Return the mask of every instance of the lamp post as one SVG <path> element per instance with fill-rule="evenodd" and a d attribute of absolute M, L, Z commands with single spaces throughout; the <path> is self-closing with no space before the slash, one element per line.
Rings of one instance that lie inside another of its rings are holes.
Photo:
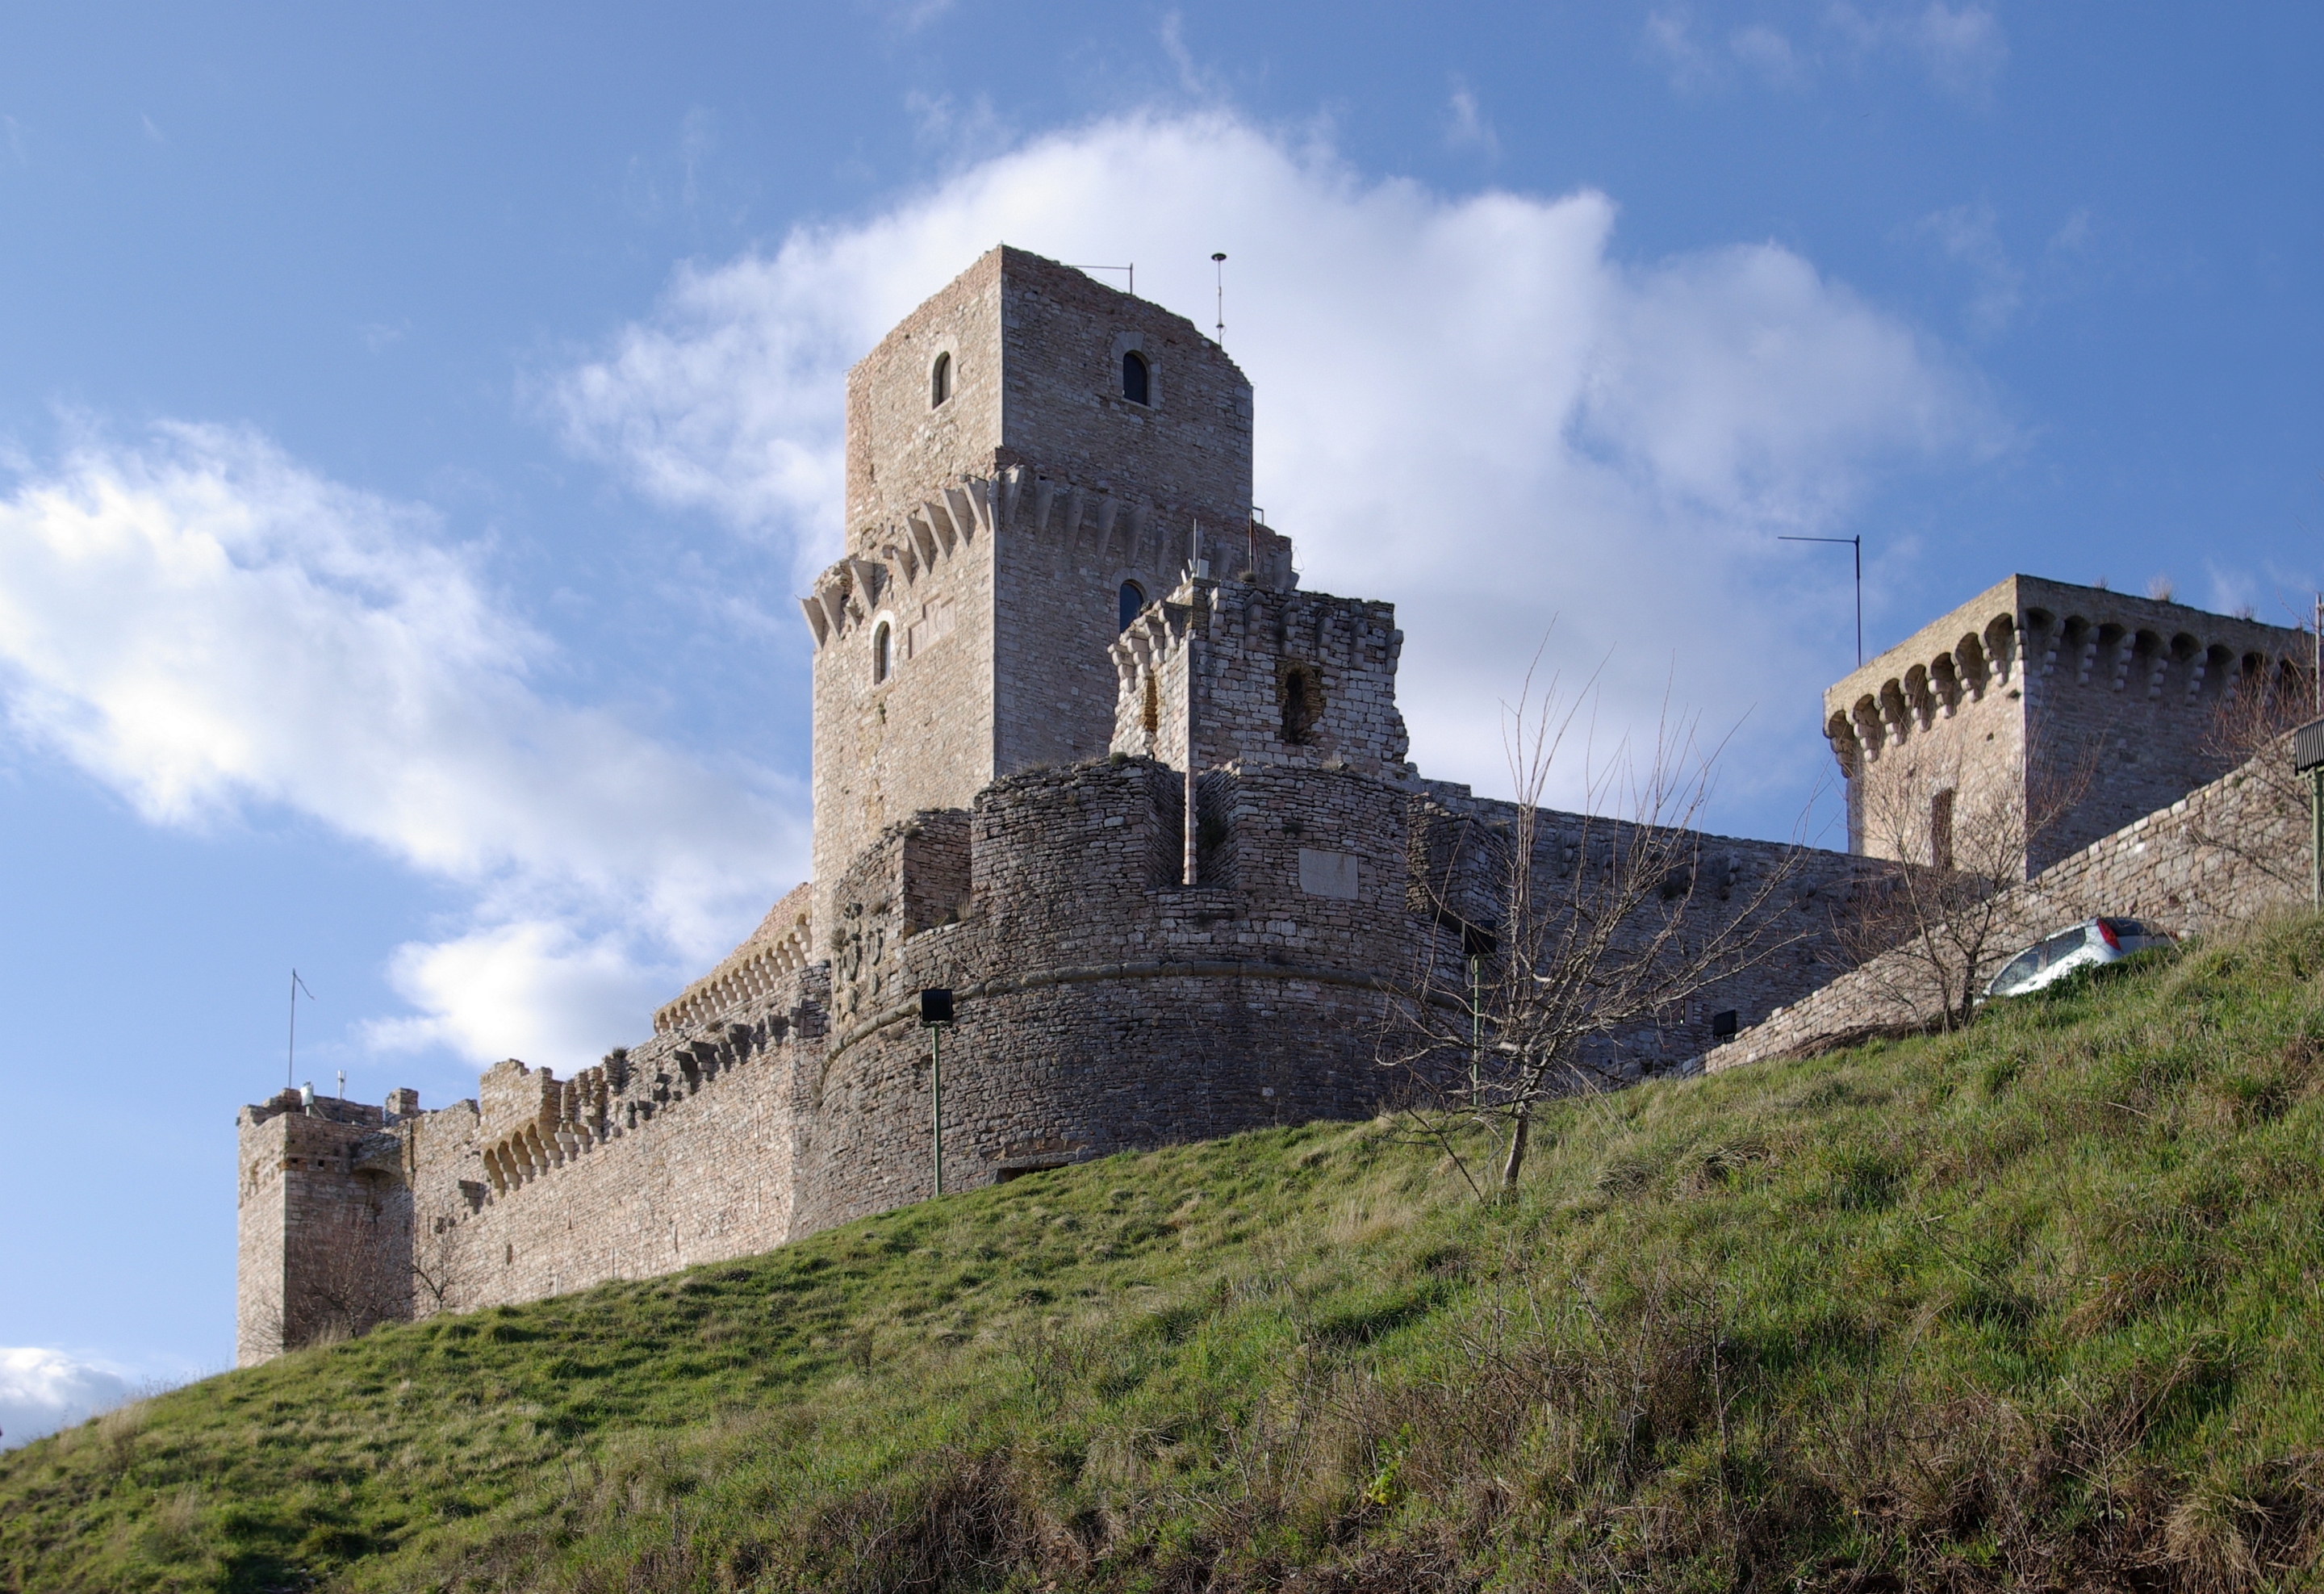
<path fill-rule="evenodd" d="M 954 1022 L 954 993 L 950 988 L 928 988 L 919 993 L 920 1009 L 919 1022 L 929 1034 L 931 1048 L 932 1110 L 931 1119 L 932 1184 L 934 1196 L 942 1195 L 942 1094 L 940 1038 L 942 1031 Z"/>
<path fill-rule="evenodd" d="M 2307 777 L 2310 785 L 2311 832 L 2311 906 L 2324 907 L 2324 718 L 2297 728 L 2292 733 L 2292 759 L 2295 769 Z"/>

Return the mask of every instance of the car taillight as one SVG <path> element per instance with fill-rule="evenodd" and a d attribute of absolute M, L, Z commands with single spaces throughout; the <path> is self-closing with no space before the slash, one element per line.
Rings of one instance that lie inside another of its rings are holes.
<path fill-rule="evenodd" d="M 2120 942 L 2112 926 L 2107 921 L 2102 919 L 2098 922 L 2098 927 L 2101 937 L 2108 947 L 2118 952 L 2121 948 Z"/>

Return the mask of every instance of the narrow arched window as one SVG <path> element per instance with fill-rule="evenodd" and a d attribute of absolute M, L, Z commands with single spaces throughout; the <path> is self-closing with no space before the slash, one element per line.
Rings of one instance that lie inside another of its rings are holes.
<path fill-rule="evenodd" d="M 891 674 L 893 657 L 891 626 L 883 620 L 874 629 L 872 640 L 872 659 L 873 677 L 875 684 L 887 681 Z"/>
<path fill-rule="evenodd" d="M 1147 362 L 1139 352 L 1133 350 L 1125 353 L 1122 359 L 1122 395 L 1130 401 L 1143 405 L 1149 403 L 1149 373 Z"/>
<path fill-rule="evenodd" d="M 1148 601 L 1141 588 L 1135 582 L 1123 582 L 1118 592 L 1118 631 L 1125 631 L 1142 611 Z"/>
<path fill-rule="evenodd" d="M 936 357 L 932 369 L 930 382 L 930 403 L 932 408 L 943 405 L 952 397 L 953 382 L 953 370 L 952 358 L 949 353 L 942 353 Z"/>

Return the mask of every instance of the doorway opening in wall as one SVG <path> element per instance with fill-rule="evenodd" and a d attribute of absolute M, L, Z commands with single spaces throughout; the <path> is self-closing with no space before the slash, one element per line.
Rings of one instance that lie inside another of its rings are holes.
<path fill-rule="evenodd" d="M 1285 669 L 1280 682 L 1281 740 L 1287 744 L 1297 745 L 1305 743 L 1323 710 L 1321 685 L 1314 670 L 1303 666 L 1292 666 Z"/>
<path fill-rule="evenodd" d="M 1136 350 L 1125 352 L 1122 360 L 1121 381 L 1123 397 L 1130 401 L 1143 406 L 1149 403 L 1149 370 L 1144 356 Z"/>
<path fill-rule="evenodd" d="M 1157 733 L 1160 715 L 1158 684 L 1157 677 L 1150 672 L 1146 675 L 1143 689 L 1140 717 L 1141 730 L 1150 738 Z"/>
<path fill-rule="evenodd" d="M 1004 1165 L 996 1171 L 995 1184 L 1005 1184 L 1027 1175 L 1043 1173 L 1071 1166 L 1073 1159 L 1069 1156 L 1059 1156 L 1056 1158 Z"/>
<path fill-rule="evenodd" d="M 1126 631 L 1146 606 L 1147 599 L 1142 588 L 1135 582 L 1124 581 L 1118 590 L 1118 631 Z"/>
<path fill-rule="evenodd" d="M 1953 822 L 1955 790 L 1948 788 L 1933 794 L 1931 802 L 1930 832 L 1930 854 L 1932 866 L 1938 871 L 1950 871 L 1953 866 Z"/>

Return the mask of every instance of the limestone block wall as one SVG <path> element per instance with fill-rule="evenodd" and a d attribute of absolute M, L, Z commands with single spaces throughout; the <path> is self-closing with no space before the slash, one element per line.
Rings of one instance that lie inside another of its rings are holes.
<path fill-rule="evenodd" d="M 475 1100 L 389 1120 L 340 1125 L 289 1112 L 244 1128 L 244 1359 L 264 1359 L 282 1344 L 265 1333 L 269 1274 L 281 1249 L 267 1241 L 284 1186 L 267 1178 L 272 1158 L 294 1161 L 302 1177 L 290 1187 L 300 1207 L 281 1231 L 342 1240 L 375 1207 L 364 1257 L 381 1290 L 401 1287 L 403 1296 L 373 1321 L 537 1299 L 616 1277 L 650 1276 L 698 1262 L 762 1252 L 792 1235 L 799 1139 L 814 1121 L 801 1092 L 811 1092 L 825 1040 L 825 965 L 815 964 L 714 1020 L 669 1032 L 566 1081 L 512 1060 L 487 1071 Z M 290 1300 L 303 1300 L 296 1281 L 346 1270 L 314 1253 L 290 1258 Z M 293 1313 L 289 1342 L 311 1339 L 317 1324 Z"/>
<path fill-rule="evenodd" d="M 2017 583 L 2028 719 L 2047 759 L 2069 769 L 2086 763 L 2091 771 L 2086 789 L 2054 832 L 2043 837 L 2031 861 L 2036 873 L 2227 774 L 2230 760 L 2211 743 L 2219 708 L 2230 698 L 2304 684 L 2311 643 L 2301 631 L 2170 604 L 2019 576 Z"/>
<path fill-rule="evenodd" d="M 790 971 L 708 1020 L 680 1022 L 568 1079 L 512 1061 L 487 1072 L 475 1099 L 428 1113 L 398 1092 L 398 1112 L 348 1121 L 254 1108 L 245 1129 L 244 1305 L 263 1304 L 270 1276 L 322 1270 L 304 1236 L 344 1238 L 364 1221 L 401 1249 L 375 1246 L 377 1284 L 406 1294 L 383 1317 L 473 1309 L 761 1250 L 837 1221 L 926 1197 L 933 1186 L 934 1084 L 915 997 L 928 985 L 955 990 L 958 1023 L 947 1035 L 942 1136 L 948 1190 L 1121 1149 L 1371 1110 L 1404 1081 L 1379 1064 L 1388 1000 L 1460 947 L 1435 908 L 1450 898 L 1481 915 L 1490 889 L 1472 879 L 1416 892 L 1415 877 L 1462 856 L 1454 827 L 1509 824 L 1516 811 L 1446 786 L 1382 780 L 1353 770 L 1237 764 L 1200 777 L 1207 845 L 1199 888 L 1179 884 L 1185 776 L 1151 760 L 1124 757 L 998 780 L 967 810 L 923 812 L 886 830 L 837 881 L 828 960 Z M 1829 979 L 1822 946 L 1809 933 L 1623 1047 L 1640 1073 L 1682 1063 L 1721 1008 L 1757 1014 Z M 1737 911 L 1786 849 L 1705 837 L 1700 910 Z M 1818 900 L 1869 865 L 1838 854 L 1802 854 L 1782 913 L 1824 926 Z M 1584 869 L 1602 823 L 1550 814 L 1537 843 L 1549 872 L 1572 851 Z M 304 1250 L 270 1249 L 270 1224 Z M 281 1341 L 249 1338 L 253 1359 Z"/>
<path fill-rule="evenodd" d="M 1409 780 L 1408 735 L 1394 694 L 1402 640 L 1391 604 L 1231 582 L 1189 580 L 1140 614 L 1110 649 L 1116 681 L 1111 751 L 1186 767 L 1188 726 L 1193 726 L 1194 768 L 1276 766 L 1343 767 L 1382 779 Z"/>
<path fill-rule="evenodd" d="M 653 1026 L 657 1034 L 701 1022 L 773 992 L 778 981 L 805 965 L 816 951 L 812 927 L 813 882 L 801 882 L 776 903 L 752 935 L 707 974 L 691 983 L 677 997 L 655 1012 Z"/>
<path fill-rule="evenodd" d="M 1012 457 L 1038 465 L 1054 475 L 1104 492 L 1130 486 L 1160 504 L 1217 526 L 1245 523 L 1251 510 L 1252 392 L 1249 381 L 1218 345 L 1185 318 L 1065 265 L 1006 247 L 1001 256 L 1006 393 L 1003 442 Z M 1122 394 L 1121 359 L 1134 350 L 1145 360 L 1149 378 L 1148 403 L 1135 403 Z"/>
<path fill-rule="evenodd" d="M 971 912 L 960 922 L 905 936 L 897 904 L 910 894 L 901 871 L 878 862 L 851 875 L 841 916 L 858 930 L 835 970 L 835 1031 L 797 1227 L 802 1232 L 928 1195 L 933 1175 L 929 1040 L 916 1022 L 915 993 L 934 984 L 955 990 L 959 1024 L 945 1037 L 944 1144 L 947 1189 L 1123 1148 L 1225 1134 L 1257 1125 L 1367 1111 L 1389 1082 L 1370 1065 L 1387 986 L 1401 977 L 1412 926 L 1404 906 L 1405 793 L 1359 775 L 1218 771 L 1220 813 L 1235 835 L 1234 884 L 1190 889 L 1154 880 L 1184 791 L 1181 778 L 1146 761 L 1123 760 L 1014 777 L 981 795 L 973 815 Z M 1342 865 L 1323 884 L 1302 855 L 1326 852 Z"/>
<path fill-rule="evenodd" d="M 886 534 L 957 475 L 989 476 L 1003 436 L 1002 276 L 1005 250 L 988 251 L 951 283 L 916 309 L 849 372 L 846 387 L 846 521 L 852 552 Z M 931 384 L 937 357 L 949 356 L 952 392 L 944 403 L 936 402 Z"/>
<path fill-rule="evenodd" d="M 2301 873 L 2308 851 L 2307 816 L 2246 768 L 2236 770 L 2057 862 L 2013 891 L 2015 917 L 2035 927 L 2026 940 L 2083 918 L 2100 915 L 2138 917 L 2182 936 L 2214 932 L 2306 901 Z M 1852 1035 L 1935 1022 L 1941 1015 L 1906 996 L 1912 982 L 1896 977 L 1903 954 L 1890 954 L 1836 979 L 1709 1054 L 1705 1067 L 1715 1071 L 1828 1046 Z M 2013 944 L 1995 949 L 1998 961 L 2021 949 Z"/>
<path fill-rule="evenodd" d="M 820 594 L 845 593 L 813 662 L 814 879 L 825 891 L 883 828 L 922 808 L 964 807 L 995 772 L 994 566 L 992 525 L 964 505 L 959 520 L 927 534 L 927 553 L 907 567 L 901 548 L 892 560 L 853 558 L 833 567 Z M 885 627 L 885 674 L 879 659 Z"/>
<path fill-rule="evenodd" d="M 1592 1045 L 1587 1060 L 1608 1077 L 1636 1078 L 1689 1066 L 1714 1046 L 1713 1024 L 1723 1013 L 1747 1027 L 1837 977 L 1850 961 L 1833 927 L 1856 892 L 1889 872 L 1889 864 L 1818 849 L 1695 833 L 1686 834 L 1674 859 L 1680 869 L 1641 918 L 1621 927 L 1613 940 L 1615 956 L 1634 955 L 1656 927 L 1648 921 L 1656 911 L 1673 913 L 1690 926 L 1684 944 L 1700 947 L 1757 908 L 1760 914 L 1731 971 L 1646 1023 Z M 1464 930 L 1499 945 L 1509 893 L 1509 852 L 1522 810 L 1512 803 L 1476 799 L 1462 787 L 1431 781 L 1412 801 L 1408 843 L 1408 906 L 1434 926 L 1435 978 L 1440 990 L 1459 989 Z M 1544 809 L 1536 813 L 1530 867 L 1532 889 L 1553 917 L 1577 896 L 1585 903 L 1644 833 L 1640 826 L 1600 816 Z"/>
<path fill-rule="evenodd" d="M 1004 247 L 991 251 L 909 316 L 849 373 L 847 423 L 847 555 L 824 573 L 801 605 L 815 637 L 815 877 L 823 893 L 886 826 L 919 809 L 962 808 L 995 775 L 1088 759 L 1108 749 L 1115 688 L 1106 659 L 1125 583 L 1143 600 L 1167 590 L 1194 559 L 1285 589 L 1294 584 L 1289 542 L 1253 522 L 1250 498 L 1251 403 L 1250 383 L 1221 350 L 1184 318 L 1044 258 Z M 1147 364 L 1146 402 L 1123 392 L 1122 360 L 1132 353 Z"/>

